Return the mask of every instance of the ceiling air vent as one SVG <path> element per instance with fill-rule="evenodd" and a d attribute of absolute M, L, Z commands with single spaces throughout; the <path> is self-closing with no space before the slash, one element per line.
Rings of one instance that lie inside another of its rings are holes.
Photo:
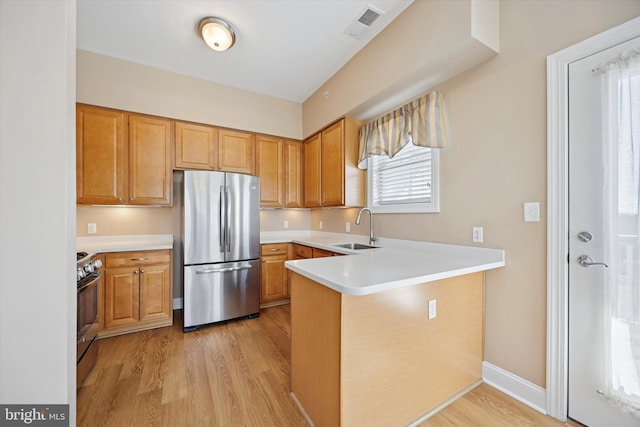
<path fill-rule="evenodd" d="M 344 33 L 349 36 L 359 40 L 367 33 L 370 27 L 383 13 L 383 12 L 377 9 L 370 5 L 368 5 L 358 14 L 358 18 L 350 24 Z"/>
<path fill-rule="evenodd" d="M 375 20 L 379 18 L 380 14 L 373 10 L 369 8 L 367 8 L 365 12 L 364 12 L 357 21 L 367 26 L 371 26 Z"/>

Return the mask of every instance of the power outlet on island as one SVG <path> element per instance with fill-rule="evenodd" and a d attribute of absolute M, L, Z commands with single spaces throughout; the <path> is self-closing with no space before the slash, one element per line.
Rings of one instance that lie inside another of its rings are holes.
<path fill-rule="evenodd" d="M 428 301 L 428 316 L 429 320 L 435 319 L 437 315 L 436 304 L 436 299 L 434 299 Z"/>
<path fill-rule="evenodd" d="M 96 223 L 88 223 L 87 229 L 87 233 L 89 234 L 93 234 L 97 233 L 97 227 Z"/>

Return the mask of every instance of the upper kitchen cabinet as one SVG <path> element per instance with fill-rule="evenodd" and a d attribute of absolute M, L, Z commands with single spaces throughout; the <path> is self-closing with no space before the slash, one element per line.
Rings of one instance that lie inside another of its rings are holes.
<path fill-rule="evenodd" d="M 257 174 L 260 178 L 260 206 L 271 207 L 283 207 L 284 199 L 284 140 L 281 138 L 261 135 L 257 135 L 256 139 L 257 145 L 256 151 L 258 160 L 257 165 Z"/>
<path fill-rule="evenodd" d="M 354 119 L 344 118 L 306 140 L 304 144 L 304 207 L 364 206 L 364 171 L 357 169 L 358 145 L 358 132 L 362 123 Z"/>
<path fill-rule="evenodd" d="M 218 158 L 219 164 L 218 169 L 221 171 L 255 175 L 256 169 L 255 154 L 256 150 L 255 145 L 255 134 L 246 132 L 226 129 L 218 129 Z"/>
<path fill-rule="evenodd" d="M 172 136 L 172 120 L 142 115 L 129 114 L 129 171 L 128 203 L 136 205 L 170 205 L 172 201 L 172 171 L 171 158 Z"/>
<path fill-rule="evenodd" d="M 127 152 L 126 114 L 119 111 L 82 105 L 78 105 L 76 112 L 76 133 L 77 203 L 82 204 L 123 204 L 125 200 L 126 176 L 125 172 Z"/>
<path fill-rule="evenodd" d="M 303 145 L 300 141 L 290 140 L 284 140 L 284 147 L 284 208 L 300 208 L 304 207 L 303 190 L 303 182 L 304 178 L 303 173 Z"/>
<path fill-rule="evenodd" d="M 217 142 L 218 132 L 217 128 L 211 126 L 175 121 L 175 169 L 188 169 L 217 170 Z"/>
<path fill-rule="evenodd" d="M 212 170 L 256 175 L 256 140 L 254 134 L 235 130 L 223 129 L 208 125 L 175 121 L 175 169 L 186 170 Z"/>
<path fill-rule="evenodd" d="M 77 204 L 95 204 L 170 205 L 172 200 L 171 185 L 171 131 L 172 125 L 170 120 L 155 117 L 132 114 L 115 110 L 78 104 L 76 115 Z"/>

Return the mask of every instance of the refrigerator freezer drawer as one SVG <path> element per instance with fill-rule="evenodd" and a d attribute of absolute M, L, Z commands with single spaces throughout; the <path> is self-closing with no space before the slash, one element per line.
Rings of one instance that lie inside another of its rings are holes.
<path fill-rule="evenodd" d="M 260 281 L 258 260 L 238 262 L 209 264 L 184 267 L 184 326 L 185 330 L 198 326 L 259 313 L 259 291 Z"/>

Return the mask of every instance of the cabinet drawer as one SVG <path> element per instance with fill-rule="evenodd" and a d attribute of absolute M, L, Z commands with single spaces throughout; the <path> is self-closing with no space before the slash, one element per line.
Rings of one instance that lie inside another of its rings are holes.
<path fill-rule="evenodd" d="M 313 249 L 310 247 L 302 245 L 296 244 L 294 244 L 294 255 L 298 258 L 312 258 L 313 256 Z"/>
<path fill-rule="evenodd" d="M 288 249 L 289 243 L 279 243 L 277 244 L 265 244 L 261 245 L 261 256 L 278 255 L 284 255 L 288 254 Z"/>
<path fill-rule="evenodd" d="M 110 253 L 106 254 L 106 268 L 128 266 L 136 266 L 156 264 L 169 263 L 171 262 L 171 250 L 158 250 L 156 251 L 137 251 Z"/>
<path fill-rule="evenodd" d="M 330 257 L 334 255 L 334 252 L 329 251 L 317 248 L 313 248 L 312 250 L 313 258 Z"/>

